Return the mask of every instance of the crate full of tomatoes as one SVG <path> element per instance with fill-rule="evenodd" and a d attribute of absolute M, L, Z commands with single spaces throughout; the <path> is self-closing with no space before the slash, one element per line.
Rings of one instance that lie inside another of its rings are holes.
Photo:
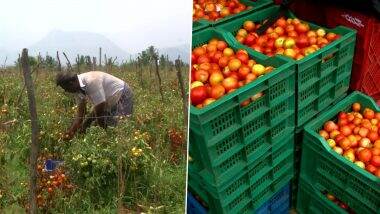
<path fill-rule="evenodd" d="M 205 28 L 210 27 L 216 24 L 225 22 L 244 15 L 261 9 L 269 5 L 273 2 L 270 0 L 193 0 L 193 31 L 201 30 Z"/>
<path fill-rule="evenodd" d="M 260 36 L 257 30 L 274 15 L 280 12 L 280 6 L 272 6 L 267 8 L 230 21 L 225 23 L 219 24 L 217 28 L 227 33 L 229 38 L 236 41 L 243 46 L 247 47 L 263 56 L 270 57 L 277 55 L 282 55 L 287 57 L 295 63 L 296 67 L 296 126 L 300 127 L 336 100 L 340 98 L 348 89 L 350 80 L 353 57 L 355 42 L 355 31 L 344 27 L 337 27 L 333 29 L 328 29 L 309 23 L 297 19 L 292 13 L 288 11 L 271 25 Z"/>
<path fill-rule="evenodd" d="M 282 56 L 264 59 L 252 51 L 244 48 L 238 48 L 236 43 L 227 39 L 223 33 L 213 29 L 207 29 L 193 34 L 193 41 L 191 81 L 190 95 L 191 99 L 190 114 L 190 147 L 195 147 L 190 149 L 203 165 L 202 176 L 209 179 L 211 183 L 218 185 L 232 178 L 269 150 L 274 150 L 283 143 L 283 138 L 293 138 L 294 124 L 294 86 L 295 78 L 293 62 Z"/>
<path fill-rule="evenodd" d="M 326 191 L 334 195 L 347 204 L 351 209 L 357 213 L 377 213 L 380 209 L 380 109 L 371 98 L 358 92 L 354 92 L 336 105 L 331 108 L 306 125 L 304 135 L 300 179 L 304 181 L 318 191 Z"/>

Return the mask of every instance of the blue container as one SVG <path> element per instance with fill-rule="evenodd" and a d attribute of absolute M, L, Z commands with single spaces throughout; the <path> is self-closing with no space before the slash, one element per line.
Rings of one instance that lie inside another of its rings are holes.
<path fill-rule="evenodd" d="M 277 193 L 269 200 L 266 202 L 258 209 L 253 213 L 260 214 L 285 214 L 289 213 L 290 205 L 290 193 L 291 195 L 290 183 L 288 183 Z M 187 201 L 187 213 L 190 214 L 206 214 L 207 210 L 198 202 L 190 192 L 188 192 Z"/>
<path fill-rule="evenodd" d="M 206 214 L 207 212 L 207 211 L 194 197 L 190 192 L 188 192 L 187 197 L 187 214 Z"/>
<path fill-rule="evenodd" d="M 45 162 L 45 170 L 49 172 L 54 171 L 57 167 L 63 163 L 63 161 L 54 160 L 50 159 L 47 159 Z"/>
<path fill-rule="evenodd" d="M 290 183 L 286 185 L 268 201 L 263 204 L 260 208 L 256 210 L 255 214 L 286 214 L 289 212 L 290 206 Z"/>

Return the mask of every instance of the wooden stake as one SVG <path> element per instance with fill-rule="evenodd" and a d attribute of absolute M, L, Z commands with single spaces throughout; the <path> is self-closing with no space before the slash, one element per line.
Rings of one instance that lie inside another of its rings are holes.
<path fill-rule="evenodd" d="M 58 69 L 57 67 L 58 71 L 62 71 L 61 63 L 60 61 L 59 54 L 59 53 L 58 50 L 56 54 L 58 63 Z"/>
<path fill-rule="evenodd" d="M 96 57 L 93 57 L 92 70 L 95 71 L 96 69 Z"/>
<path fill-rule="evenodd" d="M 179 56 L 177 60 L 175 60 L 175 65 L 177 72 L 177 76 L 179 85 L 181 92 L 183 104 L 184 119 L 185 129 L 187 128 L 188 120 L 188 97 L 186 93 L 184 82 L 182 75 L 181 68 L 183 65 L 182 61 L 181 60 Z"/>
<path fill-rule="evenodd" d="M 103 48 L 99 47 L 99 70 L 101 70 L 102 64 L 102 49 Z"/>
<path fill-rule="evenodd" d="M 68 67 L 70 71 L 73 71 L 71 64 L 66 54 L 65 53 L 64 51 L 63 53 L 64 57 L 66 58 Z"/>
<path fill-rule="evenodd" d="M 164 101 L 164 97 L 161 84 L 161 78 L 159 73 L 158 62 L 158 58 L 156 57 L 154 57 L 155 67 L 156 74 L 159 82 L 159 89 L 161 96 L 162 101 Z"/>
<path fill-rule="evenodd" d="M 32 131 L 31 140 L 30 166 L 30 185 L 29 200 L 30 208 L 29 213 L 33 214 L 37 213 L 37 209 L 36 192 L 37 188 L 36 184 L 37 176 L 37 160 L 39 148 L 38 139 L 38 135 L 39 131 L 37 114 L 35 97 L 34 92 L 34 88 L 29 64 L 28 59 L 28 50 L 23 48 L 21 61 L 22 61 L 23 74 L 25 83 L 27 89 L 27 93 L 29 102 L 29 108 L 31 119 L 31 127 Z"/>

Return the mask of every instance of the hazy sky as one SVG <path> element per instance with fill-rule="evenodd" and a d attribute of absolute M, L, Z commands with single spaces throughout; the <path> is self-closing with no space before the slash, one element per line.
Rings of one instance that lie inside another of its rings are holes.
<path fill-rule="evenodd" d="M 153 44 L 162 47 L 174 46 L 185 43 L 189 44 L 191 40 L 192 8 L 192 0 L 0 0 L 2 9 L 0 13 L 0 49 L 19 49 L 30 46 L 41 39 L 49 32 L 53 30 L 72 31 L 85 31 L 103 34 L 106 36 L 126 51 L 132 53 L 137 52 L 144 48 L 149 44 Z"/>

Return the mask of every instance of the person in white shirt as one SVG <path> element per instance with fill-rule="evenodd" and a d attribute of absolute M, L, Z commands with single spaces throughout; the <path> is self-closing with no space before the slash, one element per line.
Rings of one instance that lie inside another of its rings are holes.
<path fill-rule="evenodd" d="M 104 128 L 117 125 L 118 116 L 128 116 L 132 115 L 133 109 L 133 94 L 131 88 L 122 80 L 107 73 L 96 71 L 91 71 L 82 74 L 68 73 L 58 73 L 56 79 L 56 84 L 61 87 L 66 91 L 70 93 L 74 93 L 76 96 L 78 107 L 77 115 L 71 126 L 65 134 L 65 139 L 71 139 L 79 129 L 82 134 L 96 120 L 98 125 Z M 88 100 L 93 106 L 92 111 L 87 116 L 84 120 L 86 113 L 86 104 Z"/>

